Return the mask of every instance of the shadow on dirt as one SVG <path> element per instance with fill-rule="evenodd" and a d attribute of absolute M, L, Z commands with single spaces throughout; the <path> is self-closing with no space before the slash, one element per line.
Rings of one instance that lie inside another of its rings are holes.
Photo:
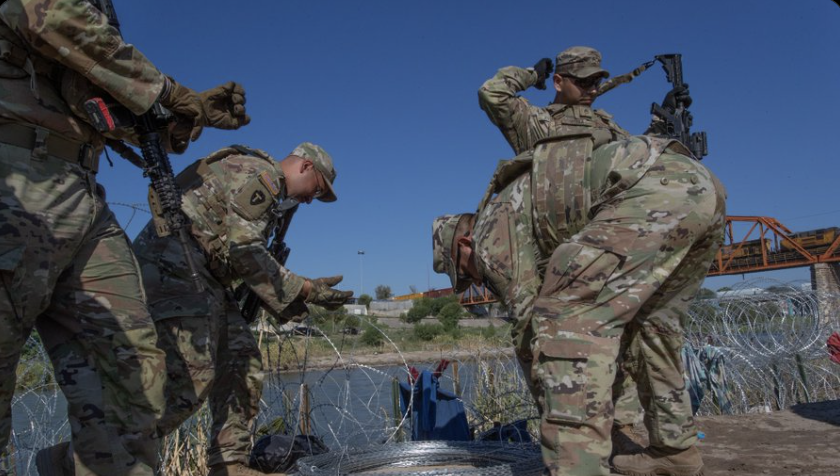
<path fill-rule="evenodd" d="M 813 403 L 798 404 L 791 407 L 790 411 L 801 417 L 837 426 L 840 426 L 840 400 L 829 401 Z"/>

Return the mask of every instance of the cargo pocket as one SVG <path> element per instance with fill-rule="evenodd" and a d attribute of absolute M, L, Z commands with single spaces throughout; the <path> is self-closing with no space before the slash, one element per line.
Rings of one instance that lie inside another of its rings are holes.
<path fill-rule="evenodd" d="M 605 250 L 577 243 L 563 243 L 555 249 L 546 268 L 545 280 L 539 296 L 560 300 L 568 304 L 583 303 L 594 303 L 601 292 L 609 281 L 610 277 L 622 262 L 622 258 L 618 255 Z"/>
<path fill-rule="evenodd" d="M 581 424 L 588 418 L 587 411 L 587 385 L 589 377 L 587 370 L 592 343 L 587 341 L 574 339 L 541 340 L 537 345 L 537 378 L 543 387 L 544 397 L 545 418 L 548 422 L 560 424 Z"/>

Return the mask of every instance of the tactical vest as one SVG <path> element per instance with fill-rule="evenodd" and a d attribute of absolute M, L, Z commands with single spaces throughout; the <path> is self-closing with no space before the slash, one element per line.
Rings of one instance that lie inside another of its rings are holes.
<path fill-rule="evenodd" d="M 600 205 L 636 184 L 666 150 L 692 157 L 690 152 L 678 141 L 647 136 L 635 136 L 625 140 L 611 143 L 594 152 L 595 139 L 591 133 L 573 133 L 548 137 L 537 142 L 534 149 L 523 153 L 513 159 L 500 161 L 478 209 L 483 209 L 493 197 L 523 173 L 530 172 L 533 209 L 534 234 L 543 257 L 548 257 L 558 245 L 566 241 L 584 227 L 594 215 Z"/>
<path fill-rule="evenodd" d="M 82 74 L 44 57 L 38 53 L 30 50 L 29 45 L 4 23 L 0 20 L 0 78 L 15 80 L 20 80 L 29 77 L 29 88 L 34 98 L 40 101 L 43 94 L 43 88 L 47 87 L 57 91 L 74 116 L 89 124 L 90 120 L 84 108 L 84 102 L 93 97 L 108 97 L 107 93 L 95 85 Z M 97 141 L 97 149 L 102 145 Z"/>
<path fill-rule="evenodd" d="M 532 180 L 532 191 L 535 237 L 542 252 L 549 256 L 556 247 L 581 230 L 595 214 L 600 205 L 636 184 L 655 163 L 666 149 L 691 157 L 690 152 L 678 141 L 647 136 L 635 136 L 630 139 L 611 143 L 594 152 L 596 140 L 593 134 L 578 133 L 549 137 L 537 142 L 533 151 Z"/>
<path fill-rule="evenodd" d="M 211 273 L 222 283 L 231 276 L 226 250 L 227 240 L 226 216 L 231 213 L 229 199 L 226 195 L 226 188 L 223 182 L 225 173 L 220 163 L 225 158 L 234 155 L 246 155 L 264 160 L 274 165 L 275 161 L 271 156 L 263 151 L 238 145 L 234 145 L 219 150 L 189 166 L 176 177 L 177 184 L 183 192 L 183 201 L 182 208 L 191 221 L 191 234 L 198 243 L 207 257 Z M 149 203 L 158 236 L 167 236 L 171 233 L 161 214 L 161 208 L 154 190 L 149 187 Z M 272 198 L 285 194 L 281 180 L 279 185 L 274 182 L 275 191 L 269 192 Z M 272 207 L 276 200 L 267 200 L 264 207 L 266 212 Z M 261 178 L 254 177 L 257 184 Z M 270 177 L 270 180 L 275 181 L 277 177 Z"/>
<path fill-rule="evenodd" d="M 494 195 L 526 170 L 530 170 L 532 174 L 532 201 L 534 205 L 534 224 L 539 246 L 549 256 L 554 248 L 581 228 L 588 220 L 587 216 L 592 204 L 591 191 L 600 189 L 604 171 L 599 168 L 599 183 L 592 184 L 591 165 L 593 150 L 602 145 L 629 137 L 628 133 L 619 127 L 608 113 L 581 105 L 551 104 L 544 109 L 550 114 L 551 120 L 547 137 L 537 141 L 533 149 L 523 153 L 509 161 L 501 161 L 496 170 L 479 208 L 483 208 Z"/>
<path fill-rule="evenodd" d="M 544 109 L 551 115 L 548 137 L 563 136 L 573 134 L 588 133 L 592 135 L 594 142 L 594 149 L 606 143 L 630 137 L 628 133 L 617 125 L 612 119 L 612 115 L 602 110 L 593 110 L 590 106 L 575 105 L 551 104 Z"/>
<path fill-rule="evenodd" d="M 611 115 L 602 110 L 593 110 L 590 106 L 551 104 L 546 109 L 552 117 L 548 136 L 535 144 L 533 157 L 532 182 L 535 233 L 541 250 L 550 254 L 554 248 L 581 229 L 588 221 L 593 202 L 593 193 L 600 191 L 607 171 L 603 160 L 593 176 L 593 151 L 602 145 L 629 137 L 628 133 L 614 122 Z"/>
<path fill-rule="evenodd" d="M 58 78 L 63 67 L 57 63 L 48 60 L 37 54 L 32 54 L 24 41 L 8 26 L 0 20 L 0 77 L 11 79 L 20 79 L 28 76 L 33 77 L 37 75 L 43 76 L 53 80 Z M 37 83 L 34 78 L 31 82 L 32 90 L 37 93 Z"/>

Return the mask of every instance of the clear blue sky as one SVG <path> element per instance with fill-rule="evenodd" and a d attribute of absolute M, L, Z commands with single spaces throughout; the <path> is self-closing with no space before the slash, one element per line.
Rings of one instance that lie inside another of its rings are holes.
<path fill-rule="evenodd" d="M 691 87 L 695 129 L 708 132 L 710 154 L 704 161 L 727 185 L 729 215 L 772 215 L 796 231 L 840 225 L 840 204 L 837 199 L 840 78 L 837 53 L 840 42 L 840 7 L 829 0 L 645 1 L 425 1 L 321 1 L 115 0 L 125 36 L 163 71 L 198 91 L 232 79 L 245 85 L 252 124 L 236 132 L 206 130 L 184 155 L 171 157 L 176 170 L 227 144 L 241 143 L 266 150 L 281 159 L 300 141 L 317 142 L 333 155 L 337 170 L 337 203 L 305 205 L 297 215 L 287 238 L 292 250 L 288 267 L 305 276 L 345 274 L 344 288 L 359 292 L 361 277 L 358 250 L 363 250 L 364 291 L 372 294 L 375 285 L 388 284 L 396 294 L 407 293 L 411 284 L 422 290 L 449 286 L 447 280 L 431 271 L 430 223 L 437 215 L 474 210 L 498 160 L 513 156 L 507 144 L 478 106 L 476 93 L 481 83 L 505 65 L 532 66 L 540 57 L 552 57 L 570 45 L 590 45 L 602 51 L 605 69 L 620 75 L 660 53 L 682 52 L 685 78 Z M 596 101 L 630 132 L 641 133 L 649 121 L 650 102 L 660 100 L 669 87 L 659 66 Z M 145 202 L 147 182 L 128 164 L 119 160 L 111 170 L 106 166 L 99 176 L 113 202 Z M 551 92 L 532 90 L 524 96 L 541 106 L 552 100 Z M 808 269 L 771 273 L 776 279 L 808 279 Z M 706 282 L 713 290 L 742 278 L 726 277 Z M 144 214 L 127 227 L 133 238 L 148 218 Z M 114 207 L 124 225 L 131 210 Z"/>

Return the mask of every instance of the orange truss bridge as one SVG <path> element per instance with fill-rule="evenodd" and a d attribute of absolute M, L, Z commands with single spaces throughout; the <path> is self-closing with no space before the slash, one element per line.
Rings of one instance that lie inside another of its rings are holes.
<path fill-rule="evenodd" d="M 840 228 L 834 227 L 795 233 L 774 218 L 758 216 L 728 216 L 726 220 L 726 234 L 724 243 L 709 271 L 708 276 L 740 274 L 780 269 L 809 266 L 819 263 L 833 263 L 840 262 Z M 737 223 L 739 231 L 747 230 L 743 234 L 735 232 Z"/>

